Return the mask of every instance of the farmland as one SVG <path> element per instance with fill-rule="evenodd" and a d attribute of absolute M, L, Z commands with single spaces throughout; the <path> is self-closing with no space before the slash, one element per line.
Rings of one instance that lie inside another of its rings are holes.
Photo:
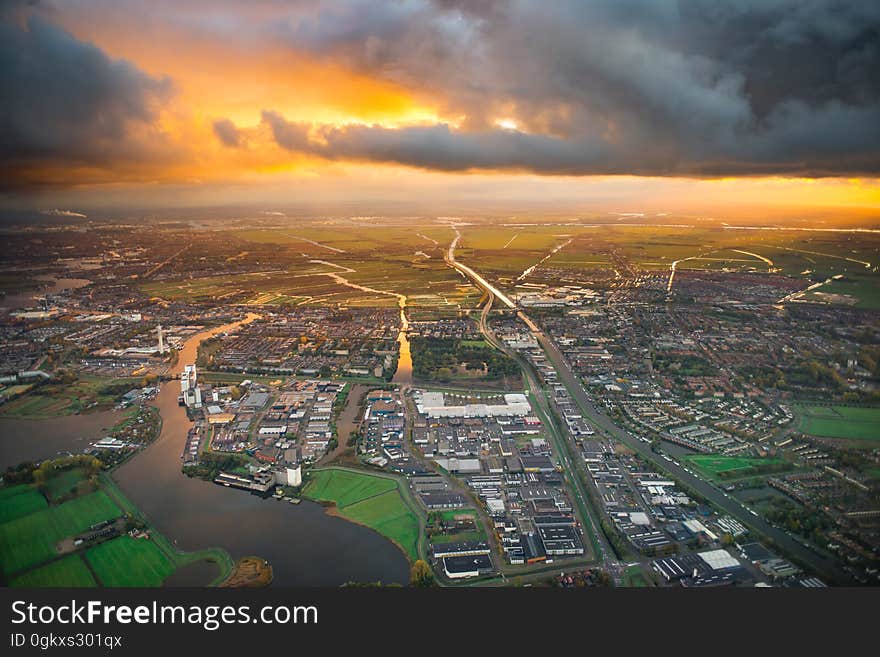
<path fill-rule="evenodd" d="M 204 560 L 214 562 L 219 568 L 217 579 L 222 578 L 232 567 L 232 559 L 223 550 L 206 550 L 190 553 L 181 553 L 161 534 L 148 528 L 149 538 L 136 538 L 123 534 L 79 549 L 69 540 L 101 521 L 117 519 L 125 515 L 126 522 L 144 526 L 140 513 L 121 493 L 106 475 L 98 475 L 99 490 L 94 490 L 82 469 L 76 467 L 61 471 L 42 486 L 52 505 L 36 485 L 21 484 L 0 489 L 0 562 L 2 578 L 12 586 L 160 586 L 168 576 L 181 566 Z M 59 503 L 58 500 L 72 495 L 76 497 Z"/>
<path fill-rule="evenodd" d="M 398 227 L 384 227 L 379 230 L 364 226 L 337 227 L 301 226 L 294 230 L 287 228 L 235 231 L 231 236 L 245 244 L 275 247 L 273 254 L 274 267 L 239 273 L 142 282 L 139 288 L 148 295 L 174 300 L 207 301 L 219 298 L 250 305 L 340 305 L 350 307 L 392 307 L 399 303 L 395 295 L 410 295 L 408 306 L 435 308 L 471 308 L 479 297 L 479 292 L 443 263 L 443 249 L 451 237 L 449 229 L 426 226 L 424 232 Z"/>
<path fill-rule="evenodd" d="M 800 424 L 800 430 L 811 435 L 822 437 L 861 441 L 875 441 L 880 440 L 880 408 L 858 408 L 843 406 L 802 406 L 797 408 L 801 415 Z"/>
<path fill-rule="evenodd" d="M 95 587 L 96 583 L 93 575 L 79 555 L 73 554 L 25 573 L 14 578 L 10 582 L 10 586 L 15 587 Z"/>
<path fill-rule="evenodd" d="M 58 554 L 56 544 L 62 540 L 85 530 L 95 523 L 116 518 L 121 515 L 121 511 L 102 490 L 71 500 L 60 505 L 43 509 L 15 519 L 0 525 L 0 560 L 2 564 L 3 574 L 7 576 L 48 561 Z"/>
<path fill-rule="evenodd" d="M 110 587 L 140 587 L 161 586 L 163 582 L 175 569 L 175 564 L 150 540 L 136 539 L 129 536 L 120 536 L 88 550 L 84 556 L 102 585 Z"/>
<path fill-rule="evenodd" d="M 18 485 L 0 490 L 0 524 L 28 515 L 46 508 L 47 504 L 46 499 L 35 489 L 27 485 Z"/>
<path fill-rule="evenodd" d="M 394 479 L 339 469 L 324 469 L 312 472 L 303 492 L 304 497 L 316 501 L 334 504 L 337 512 L 340 516 L 373 529 L 395 543 L 413 560 L 418 558 L 419 520 L 402 496 L 397 483 Z"/>
<path fill-rule="evenodd" d="M 238 228 L 223 232 L 232 252 L 229 270 L 190 276 L 181 271 L 165 279 L 140 281 L 137 285 L 145 294 L 166 299 L 205 303 L 218 301 L 256 306 L 337 305 L 348 307 L 393 307 L 399 300 L 393 295 L 405 295 L 413 316 L 426 309 L 441 315 L 477 307 L 481 293 L 444 263 L 444 253 L 455 234 L 452 227 L 424 218 L 412 225 L 311 221 L 243 230 Z M 793 230 L 744 230 L 693 223 L 688 219 L 679 219 L 682 223 L 663 225 L 569 222 L 554 224 L 528 223 L 493 224 L 477 221 L 457 225 L 462 236 L 457 256 L 500 285 L 511 288 L 519 277 L 549 269 L 564 277 L 626 267 L 650 271 L 668 271 L 675 261 L 681 270 L 736 271 L 790 276 L 803 281 L 805 286 L 839 275 L 844 276 L 808 295 L 813 301 L 879 308 L 875 271 L 870 266 L 880 240 L 876 236 L 825 234 Z"/>

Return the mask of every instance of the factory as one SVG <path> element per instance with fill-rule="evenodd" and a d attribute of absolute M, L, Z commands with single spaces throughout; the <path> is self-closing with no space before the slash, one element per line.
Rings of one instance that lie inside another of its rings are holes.
<path fill-rule="evenodd" d="M 531 414 L 531 406 L 526 396 L 520 393 L 510 393 L 503 395 L 505 404 L 482 404 L 446 405 L 445 393 L 439 392 L 418 391 L 416 395 L 416 404 L 419 413 L 432 418 L 474 418 L 497 417 L 523 417 Z"/>

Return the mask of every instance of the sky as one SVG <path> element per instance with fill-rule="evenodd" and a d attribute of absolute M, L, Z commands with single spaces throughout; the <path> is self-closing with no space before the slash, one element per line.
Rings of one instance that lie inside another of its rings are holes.
<path fill-rule="evenodd" d="M 414 207 L 455 203 L 650 209 L 725 213 L 764 207 L 880 209 L 880 2 L 823 0 L 399 0 L 254 0 L 246 2 L 88 0 L 6 1 L 0 10 L 0 202 L 6 208 L 164 207 L 235 204 L 278 205 L 317 202 L 410 204 Z"/>

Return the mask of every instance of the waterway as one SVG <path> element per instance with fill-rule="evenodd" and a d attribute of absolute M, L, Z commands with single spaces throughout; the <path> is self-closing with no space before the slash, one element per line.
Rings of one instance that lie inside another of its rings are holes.
<path fill-rule="evenodd" d="M 407 583 L 408 563 L 403 553 L 389 541 L 371 530 L 327 514 L 322 506 L 306 501 L 296 505 L 273 499 L 263 499 L 248 493 L 182 475 L 180 457 L 190 424 L 184 408 L 178 405 L 179 384 L 173 380 L 163 384 L 155 402 L 164 421 L 159 439 L 115 471 L 114 476 L 122 490 L 145 514 L 151 523 L 183 550 L 195 550 L 215 546 L 223 547 L 235 558 L 252 555 L 266 558 L 274 569 L 274 586 L 337 586 L 349 581 L 396 583 Z M 193 362 L 200 341 L 218 333 L 233 330 L 238 323 L 202 332 L 188 339 L 172 372 L 179 373 L 185 364 Z"/>
<path fill-rule="evenodd" d="M 0 307 L 11 311 L 34 306 L 40 298 L 49 295 L 56 294 L 69 289 L 78 289 L 90 284 L 92 280 L 77 278 L 57 278 L 53 276 L 37 276 L 37 280 L 47 283 L 43 288 L 15 294 L 9 294 L 0 298 Z"/>
<path fill-rule="evenodd" d="M 107 411 L 40 419 L 20 418 L 0 418 L 0 468 L 4 469 L 26 461 L 34 461 L 52 457 L 69 452 L 78 453 L 87 448 L 89 444 L 102 438 L 126 415 L 122 410 Z"/>
<path fill-rule="evenodd" d="M 399 384 L 410 384 L 413 382 L 412 369 L 413 369 L 411 356 L 410 343 L 407 336 L 409 325 L 405 312 L 405 308 L 407 299 L 406 296 L 399 296 L 399 302 L 400 308 L 401 328 L 397 340 L 399 344 L 399 355 L 397 367 L 392 382 Z"/>

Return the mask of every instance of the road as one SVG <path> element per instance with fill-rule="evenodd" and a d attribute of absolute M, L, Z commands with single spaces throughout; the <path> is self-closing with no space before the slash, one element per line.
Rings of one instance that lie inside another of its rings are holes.
<path fill-rule="evenodd" d="M 773 540 L 779 549 L 835 583 L 849 585 L 856 584 L 832 557 L 820 553 L 802 544 L 787 533 L 771 524 L 727 493 L 687 471 L 675 461 L 668 461 L 652 451 L 649 445 L 635 438 L 616 424 L 606 413 L 595 406 L 559 349 L 521 309 L 516 314 L 528 327 L 543 349 L 556 371 L 559 378 L 589 420 L 598 428 L 638 453 L 646 460 L 684 484 L 715 506 L 760 534 Z M 482 290 L 497 298 L 511 308 L 515 308 L 515 304 L 471 268 L 457 261 L 453 253 L 462 235 L 455 229 L 457 236 L 450 246 L 446 258 L 447 263 L 470 278 Z M 535 401 L 546 403 L 541 386 L 535 381 L 530 367 L 522 367 Z M 486 318 L 489 311 L 485 308 L 481 316 L 480 328 L 492 344 L 506 352 L 511 353 L 496 340 L 488 329 Z M 568 448 L 558 450 L 564 468 L 572 474 L 578 471 L 572 467 Z M 580 504 L 585 506 L 586 497 L 578 477 L 571 476 Z M 600 545 L 604 543 L 600 528 L 593 522 Z M 603 560 L 608 558 L 603 548 Z M 511 354 L 521 362 L 517 354 Z M 615 560 L 609 559 L 609 566 Z"/>
<path fill-rule="evenodd" d="M 567 436 L 560 435 L 552 421 L 554 415 L 545 396 L 544 391 L 531 366 L 518 354 L 499 341 L 488 325 L 489 312 L 496 298 L 509 307 L 515 309 L 515 304 L 471 268 L 457 261 L 454 254 L 455 249 L 461 236 L 456 227 L 456 237 L 451 244 L 445 258 L 447 264 L 468 276 L 474 283 L 488 295 L 488 299 L 482 310 L 479 325 L 481 332 L 489 343 L 518 362 L 531 398 L 536 407 L 536 412 L 543 416 L 550 435 L 554 450 L 565 473 L 576 504 L 584 531 L 591 533 L 593 538 L 591 542 L 595 558 L 601 559 L 604 569 L 610 573 L 616 584 L 621 585 L 623 567 L 617 560 L 601 529 L 600 522 L 591 508 L 588 495 L 578 474 L 579 470 L 573 461 L 570 442 Z M 521 313 L 517 313 L 533 331 L 538 330 L 534 323 Z"/>
<path fill-rule="evenodd" d="M 772 525 L 730 495 L 687 471 L 675 461 L 667 461 L 650 449 L 650 445 L 635 438 L 616 424 L 606 413 L 595 406 L 556 345 L 542 332 L 533 333 L 554 366 L 560 379 L 585 414 L 594 425 L 637 452 L 645 459 L 689 487 L 714 505 L 762 535 L 770 538 L 785 552 L 836 583 L 855 584 L 835 560 L 804 546 L 784 531 Z"/>

